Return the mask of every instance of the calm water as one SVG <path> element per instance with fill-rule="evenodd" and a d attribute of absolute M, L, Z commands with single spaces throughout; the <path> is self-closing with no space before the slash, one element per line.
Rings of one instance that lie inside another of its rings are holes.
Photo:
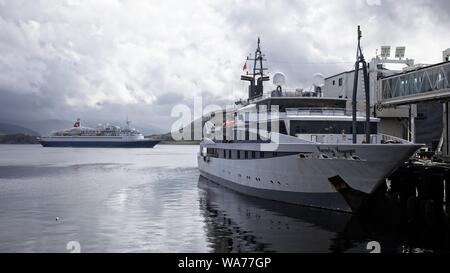
<path fill-rule="evenodd" d="M 416 230 L 405 224 L 388 208 L 383 208 L 381 216 L 372 215 L 362 218 L 340 213 L 289 205 L 243 196 L 199 178 L 196 163 L 197 146 L 158 145 L 153 149 L 99 149 L 43 148 L 38 145 L 0 145 L 0 252 L 70 252 L 66 248 L 68 241 L 79 241 L 82 252 L 313 252 L 369 252 L 366 248 L 368 241 L 378 240 L 385 252 L 444 250 L 448 240 L 435 232 L 423 239 L 423 233 L 428 233 L 427 227 Z"/>

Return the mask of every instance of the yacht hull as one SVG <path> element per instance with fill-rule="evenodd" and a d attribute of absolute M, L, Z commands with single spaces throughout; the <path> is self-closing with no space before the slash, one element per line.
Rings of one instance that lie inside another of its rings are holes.
<path fill-rule="evenodd" d="M 368 196 L 373 193 L 380 184 L 421 146 L 415 144 L 363 145 L 365 144 L 343 145 L 292 144 L 288 145 L 280 145 L 276 151 L 278 155 L 288 150 L 292 155 L 277 156 L 269 158 L 245 159 L 233 159 L 203 156 L 199 153 L 198 164 L 201 175 L 212 181 L 239 192 L 257 197 L 296 204 L 348 212 L 356 212 Z M 350 151 L 351 155 L 338 155 L 342 151 Z M 226 146 L 208 144 L 208 147 L 217 147 Z M 234 149 L 239 149 L 239 144 L 232 144 Z M 335 183 L 337 177 L 342 183 Z M 255 147 L 256 152 L 260 147 Z"/>

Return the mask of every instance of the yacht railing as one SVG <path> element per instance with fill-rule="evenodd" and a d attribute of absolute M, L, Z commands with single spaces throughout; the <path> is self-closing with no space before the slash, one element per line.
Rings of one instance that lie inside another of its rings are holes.
<path fill-rule="evenodd" d="M 322 144 L 353 144 L 353 136 L 350 134 L 296 134 L 296 137 L 304 140 Z M 405 144 L 409 143 L 408 141 L 400 138 L 379 133 L 377 134 L 371 134 L 370 137 L 371 144 Z M 362 144 L 366 143 L 364 134 L 357 134 L 357 143 Z"/>
<path fill-rule="evenodd" d="M 281 91 L 275 90 L 265 93 L 261 96 L 249 99 L 250 102 L 254 102 L 265 98 L 276 97 L 321 97 L 321 94 L 317 92 L 313 91 L 309 91 L 300 89 L 285 89 Z"/>
<path fill-rule="evenodd" d="M 380 133 L 379 134 L 381 138 L 381 144 L 398 143 L 396 144 L 401 143 L 403 144 L 410 143 L 410 142 L 404 139 L 388 135 Z"/>
<path fill-rule="evenodd" d="M 299 107 L 301 108 L 286 108 L 286 115 L 303 115 L 314 116 L 318 115 L 323 116 L 347 116 L 352 115 L 351 111 L 343 108 L 329 108 L 325 107 L 315 108 L 305 108 Z M 357 116 L 365 116 L 364 112 L 357 111 Z"/>

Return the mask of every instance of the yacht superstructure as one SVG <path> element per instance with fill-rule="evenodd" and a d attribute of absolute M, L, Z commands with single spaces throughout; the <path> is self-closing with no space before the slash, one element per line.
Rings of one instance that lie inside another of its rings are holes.
<path fill-rule="evenodd" d="M 377 128 L 378 119 L 374 117 L 367 117 L 366 113 L 356 113 L 356 124 L 353 123 L 353 113 L 347 109 L 347 100 L 339 98 L 326 98 L 321 96 L 320 87 L 311 92 L 285 91 L 280 86 L 268 94 L 263 94 L 263 82 L 269 79 L 264 73 L 265 69 L 262 65 L 263 57 L 258 42 L 258 47 L 255 53 L 253 73 L 242 76 L 241 79 L 249 81 L 249 99 L 230 112 L 221 114 L 213 113 L 209 122 L 213 124 L 213 130 L 201 141 L 198 159 L 198 166 L 202 176 L 217 183 L 245 194 L 278 201 L 323 208 L 351 212 L 358 210 L 365 200 L 391 173 L 416 152 L 422 146 L 398 138 L 378 133 Z M 214 122 L 218 116 L 223 118 L 224 122 Z M 356 135 L 352 134 L 356 127 Z"/>

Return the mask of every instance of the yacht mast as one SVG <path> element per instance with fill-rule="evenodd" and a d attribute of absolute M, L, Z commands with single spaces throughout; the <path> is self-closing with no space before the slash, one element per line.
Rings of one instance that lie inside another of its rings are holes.
<path fill-rule="evenodd" d="M 354 75 L 353 95 L 352 100 L 352 132 L 353 144 L 356 144 L 357 140 L 357 101 L 358 77 L 358 73 L 360 68 L 360 64 L 362 64 L 362 70 L 364 81 L 365 100 L 366 114 L 365 135 L 366 137 L 365 142 L 370 144 L 370 100 L 369 81 L 367 69 L 367 64 L 364 58 L 361 47 L 360 42 L 362 35 L 359 24 L 357 28 L 358 41 L 355 66 Z"/>
<path fill-rule="evenodd" d="M 260 46 L 260 39 L 258 36 L 257 49 L 256 47 L 254 58 L 247 57 L 247 61 L 254 61 L 253 68 L 253 72 L 249 74 L 248 72 L 244 75 L 241 76 L 241 80 L 248 81 L 250 82 L 249 87 L 248 99 L 252 99 L 263 95 L 263 82 L 269 80 L 269 76 L 266 75 L 265 72 L 268 69 L 263 66 L 263 61 L 266 61 L 265 56 L 261 51 Z"/>

